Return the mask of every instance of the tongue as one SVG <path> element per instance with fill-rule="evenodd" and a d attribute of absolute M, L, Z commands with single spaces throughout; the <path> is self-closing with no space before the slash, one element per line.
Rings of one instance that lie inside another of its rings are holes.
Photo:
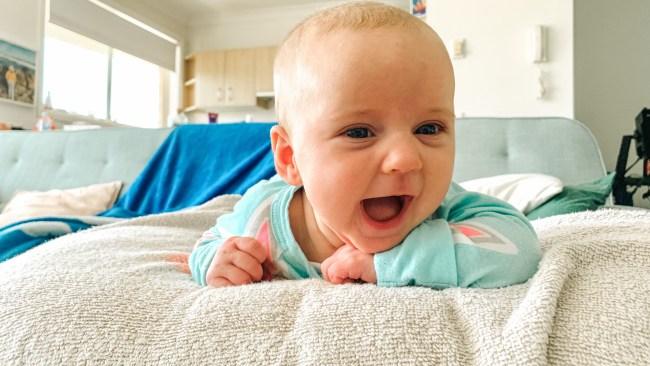
<path fill-rule="evenodd" d="M 382 197 L 363 200 L 363 205 L 368 216 L 374 220 L 379 221 L 386 221 L 391 219 L 398 215 L 401 210 L 402 205 L 398 196 L 392 196 L 388 197 Z"/>

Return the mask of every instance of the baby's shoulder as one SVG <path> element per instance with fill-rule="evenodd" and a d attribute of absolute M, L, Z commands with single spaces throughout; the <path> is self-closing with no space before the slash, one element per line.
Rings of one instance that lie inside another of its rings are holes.
<path fill-rule="evenodd" d="M 251 221 L 259 221 L 263 216 L 268 218 L 270 209 L 276 199 L 285 195 L 292 190 L 292 186 L 280 179 L 273 178 L 269 180 L 262 180 L 247 190 L 234 207 L 232 213 L 220 217 L 217 221 L 217 225 L 235 226 L 240 228 L 249 227 Z"/>
<path fill-rule="evenodd" d="M 291 189 L 291 186 L 281 179 L 277 179 L 276 176 L 268 180 L 262 180 L 251 187 L 244 193 L 241 199 L 235 207 L 240 206 L 248 206 L 250 205 L 257 206 L 261 203 L 267 201 L 283 191 Z"/>

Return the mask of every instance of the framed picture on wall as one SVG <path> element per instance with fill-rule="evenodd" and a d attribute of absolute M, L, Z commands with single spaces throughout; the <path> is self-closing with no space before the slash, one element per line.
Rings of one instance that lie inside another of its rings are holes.
<path fill-rule="evenodd" d="M 427 7 L 426 0 L 411 0 L 410 4 L 411 12 L 414 15 L 418 17 L 422 17 L 422 18 L 426 17 Z"/>
<path fill-rule="evenodd" d="M 35 79 L 36 73 L 36 52 L 4 40 L 0 39 L 0 101 L 8 102 L 31 106 L 34 105 L 36 89 L 36 83 Z"/>

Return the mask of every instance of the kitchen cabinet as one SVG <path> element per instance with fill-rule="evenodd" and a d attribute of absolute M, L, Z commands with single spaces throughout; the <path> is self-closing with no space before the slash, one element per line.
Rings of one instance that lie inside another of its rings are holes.
<path fill-rule="evenodd" d="M 255 57 L 256 73 L 256 92 L 264 94 L 272 94 L 273 90 L 273 64 L 277 49 L 277 47 L 261 47 L 255 49 L 256 54 Z"/>
<path fill-rule="evenodd" d="M 195 53 L 185 58 L 185 67 L 183 93 L 183 106 L 186 111 L 201 110 L 212 110 L 227 107 L 243 107 L 254 106 L 258 104 L 257 92 L 263 92 L 267 98 L 273 92 L 272 76 L 273 60 L 275 53 L 275 47 L 222 50 L 212 50 Z"/>

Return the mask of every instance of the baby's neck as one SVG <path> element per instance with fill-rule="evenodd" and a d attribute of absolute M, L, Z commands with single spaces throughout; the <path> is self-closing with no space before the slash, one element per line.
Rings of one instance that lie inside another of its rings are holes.
<path fill-rule="evenodd" d="M 320 263 L 334 253 L 340 244 L 330 242 L 317 225 L 313 211 L 305 194 L 302 188 L 295 192 L 289 207 L 289 215 L 292 232 L 303 252 L 309 261 Z"/>

